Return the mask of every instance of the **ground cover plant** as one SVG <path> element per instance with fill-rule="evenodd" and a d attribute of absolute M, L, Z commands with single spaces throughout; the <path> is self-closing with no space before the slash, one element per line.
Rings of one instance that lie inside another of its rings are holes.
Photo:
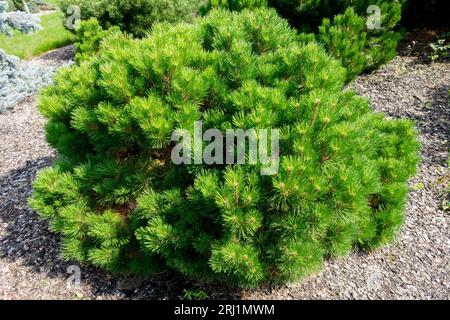
<path fill-rule="evenodd" d="M 116 32 L 101 43 L 101 54 L 62 71 L 55 79 L 55 84 L 44 91 L 39 100 L 39 110 L 49 120 L 46 128 L 47 140 L 61 155 L 54 166 L 39 173 L 29 205 L 48 221 L 52 230 L 62 235 L 62 251 L 65 258 L 91 264 L 116 272 L 149 275 L 170 268 L 190 278 L 221 281 L 252 287 L 262 283 L 294 281 L 319 269 L 324 259 L 347 254 L 353 249 L 371 250 L 391 241 L 403 220 L 408 178 L 414 173 L 418 159 L 418 144 L 413 124 L 407 120 L 393 120 L 372 112 L 367 101 L 350 91 L 343 91 L 346 75 L 345 69 L 314 42 L 302 43 L 296 31 L 272 9 L 263 8 L 238 12 L 216 10 L 192 24 L 157 24 L 147 39 L 135 40 Z M 173 146 L 171 135 L 177 129 L 193 130 L 194 121 L 203 121 L 204 128 L 281 129 L 281 155 L 279 172 L 272 176 L 260 176 L 261 165 L 174 165 L 170 156 Z"/>
<path fill-rule="evenodd" d="M 16 30 L 22 33 L 29 34 L 42 29 L 40 25 L 40 19 L 28 13 L 19 11 L 8 12 L 9 8 L 8 2 L 4 1 L 0 1 L 0 35 L 4 34 L 9 37 L 13 36 L 13 31 Z"/>
<path fill-rule="evenodd" d="M 32 62 L 25 64 L 21 64 L 19 58 L 6 54 L 3 49 L 0 49 L 0 113 L 1 113 L 15 106 L 21 101 L 33 95 L 41 88 L 52 83 L 52 76 L 55 70 L 55 67 L 50 65 L 45 66 Z"/>

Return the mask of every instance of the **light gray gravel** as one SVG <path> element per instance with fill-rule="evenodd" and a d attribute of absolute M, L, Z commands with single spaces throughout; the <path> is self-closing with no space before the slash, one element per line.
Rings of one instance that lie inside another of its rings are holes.
<path fill-rule="evenodd" d="M 360 93 L 370 98 L 375 109 L 384 112 L 393 117 L 408 117 L 416 120 L 421 134 L 420 138 L 423 145 L 421 166 L 417 175 L 411 183 L 411 192 L 407 208 L 407 218 L 396 243 L 370 254 L 355 253 L 339 260 L 326 262 L 322 271 L 298 283 L 277 288 L 262 288 L 252 291 L 228 290 L 220 286 L 203 286 L 168 274 L 143 282 L 138 279 L 120 278 L 86 266 L 81 268 L 81 286 L 75 289 L 66 287 L 69 276 L 67 268 L 71 263 L 62 262 L 58 256 L 58 237 L 48 232 L 46 223 L 39 221 L 35 213 L 27 208 L 27 199 L 31 192 L 31 183 L 38 169 L 48 165 L 55 155 L 45 142 L 43 127 L 44 121 L 36 110 L 35 101 L 31 99 L 0 116 L 0 299 L 149 299 L 181 298 L 183 289 L 202 288 L 213 298 L 279 299 L 450 299 L 450 287 L 449 252 L 450 246 L 449 213 L 440 209 L 441 195 L 445 185 L 450 182 L 450 174 L 447 165 L 450 111 L 447 92 L 450 88 L 450 65 L 445 63 L 423 64 L 413 57 L 398 57 L 374 74 L 360 77 L 352 86 Z M 52 54 L 60 57 L 61 50 Z"/>

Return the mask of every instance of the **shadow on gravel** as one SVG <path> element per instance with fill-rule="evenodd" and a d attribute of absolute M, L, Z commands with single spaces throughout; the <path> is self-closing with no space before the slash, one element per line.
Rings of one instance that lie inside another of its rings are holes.
<path fill-rule="evenodd" d="M 72 61 L 74 58 L 75 54 L 75 50 L 73 45 L 69 45 L 69 46 L 64 47 L 47 52 L 43 54 L 38 57 L 39 60 L 48 60 L 54 62 L 63 62 Z"/>
<path fill-rule="evenodd" d="M 57 277 L 67 279 L 71 276 L 67 272 L 67 267 L 78 264 L 61 260 L 59 254 L 60 239 L 58 235 L 51 233 L 46 222 L 41 220 L 35 212 L 28 208 L 27 201 L 31 194 L 31 186 L 38 170 L 50 165 L 53 159 L 47 157 L 28 162 L 23 168 L 11 171 L 7 174 L 0 177 L 0 224 L 7 224 L 4 233 L 0 238 L 0 259 L 15 261 L 21 260 L 19 263 L 31 268 L 33 272 L 44 273 L 50 277 Z M 128 299 L 183 299 L 183 289 L 200 289 L 208 293 L 210 299 L 237 299 L 241 297 L 240 291 L 236 290 L 226 289 L 218 285 L 214 286 L 201 284 L 193 281 L 186 280 L 174 273 L 169 273 L 147 280 L 143 280 L 125 276 L 116 276 L 99 269 L 88 266 L 81 266 L 82 283 L 91 286 L 91 298 L 97 296 L 116 297 Z"/>
<path fill-rule="evenodd" d="M 432 97 L 431 108 L 428 113 L 434 127 L 440 129 L 440 133 L 443 139 L 450 139 L 450 82 L 449 84 L 435 89 Z"/>
<path fill-rule="evenodd" d="M 435 88 L 430 93 L 431 98 L 430 101 L 422 102 L 422 112 L 413 114 L 411 118 L 416 121 L 416 123 L 422 135 L 428 136 L 432 142 L 434 140 L 434 145 L 427 148 L 422 152 L 427 152 L 432 162 L 440 166 L 445 166 L 448 159 L 448 152 L 440 152 L 440 150 L 448 150 L 450 146 L 449 142 L 450 134 L 450 84 Z M 443 145 L 438 145 L 436 150 L 436 144 L 440 144 L 439 143 Z"/>

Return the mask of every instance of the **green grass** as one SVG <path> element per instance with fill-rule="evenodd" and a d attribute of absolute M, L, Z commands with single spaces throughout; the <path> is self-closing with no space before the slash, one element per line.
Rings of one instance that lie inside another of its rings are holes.
<path fill-rule="evenodd" d="M 41 16 L 41 24 L 44 29 L 28 35 L 17 32 L 14 33 L 13 37 L 8 37 L 0 34 L 0 48 L 4 49 L 9 54 L 17 56 L 22 59 L 29 59 L 33 57 L 57 48 L 70 44 L 73 40 L 73 35 L 63 26 L 63 18 L 60 12 L 57 12 Z"/>
<path fill-rule="evenodd" d="M 49 4 L 57 8 L 59 6 L 60 0 L 48 0 L 44 1 L 48 4 Z"/>

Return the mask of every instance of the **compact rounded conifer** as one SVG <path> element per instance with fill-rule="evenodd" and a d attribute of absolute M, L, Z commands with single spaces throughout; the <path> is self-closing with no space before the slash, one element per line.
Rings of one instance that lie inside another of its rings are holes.
<path fill-rule="evenodd" d="M 135 40 L 116 34 L 105 41 L 98 56 L 62 71 L 40 97 L 39 109 L 48 120 L 46 128 L 48 142 L 58 151 L 59 157 L 54 166 L 39 172 L 30 204 L 39 214 L 50 222 L 51 229 L 61 234 L 63 257 L 105 268 L 111 271 L 147 275 L 169 269 L 177 271 L 190 278 L 221 281 L 246 286 L 254 286 L 262 283 L 293 281 L 318 270 L 324 259 L 349 253 L 353 249 L 371 249 L 390 241 L 403 220 L 407 181 L 416 168 L 418 144 L 413 126 L 408 120 L 393 120 L 371 112 L 368 102 L 351 91 L 342 91 L 346 71 L 316 43 L 300 44 L 295 31 L 270 8 L 237 13 L 215 10 L 194 24 L 156 25 L 147 39 Z M 178 129 L 193 130 L 194 121 L 202 121 L 204 129 L 280 129 L 280 171 L 272 176 L 260 176 L 261 165 L 176 165 L 171 161 L 172 133 Z"/>

